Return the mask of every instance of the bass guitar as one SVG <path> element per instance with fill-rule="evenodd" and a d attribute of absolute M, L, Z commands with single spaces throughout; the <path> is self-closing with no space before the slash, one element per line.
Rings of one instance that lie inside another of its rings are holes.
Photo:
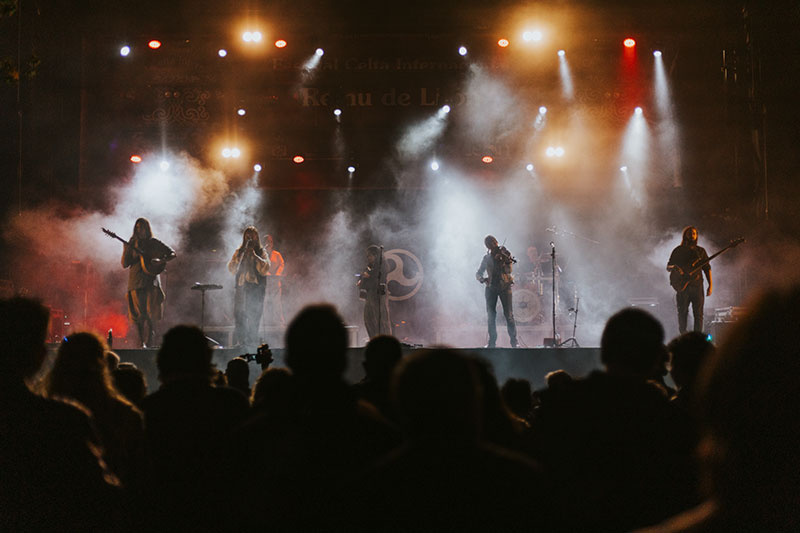
<path fill-rule="evenodd" d="M 712 260 L 726 251 L 735 247 L 744 242 L 745 238 L 739 238 L 732 241 L 725 247 L 704 260 L 696 259 L 690 266 L 690 270 L 686 272 L 675 264 L 670 273 L 670 284 L 675 291 L 679 293 L 685 290 L 698 273 Z"/>
<path fill-rule="evenodd" d="M 110 237 L 118 240 L 133 249 L 139 256 L 141 266 L 143 271 L 148 275 L 155 276 L 163 272 L 169 259 L 166 255 L 159 257 L 150 257 L 137 247 L 131 244 L 113 232 L 105 228 L 101 228 L 106 235 Z"/>

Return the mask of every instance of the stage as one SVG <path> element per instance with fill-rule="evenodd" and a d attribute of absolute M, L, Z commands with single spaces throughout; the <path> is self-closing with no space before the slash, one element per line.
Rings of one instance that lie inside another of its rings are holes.
<path fill-rule="evenodd" d="M 524 378 L 530 381 L 534 389 L 545 388 L 545 375 L 552 371 L 562 369 L 577 377 L 585 376 L 593 370 L 601 368 L 599 348 L 564 348 L 460 348 L 454 350 L 466 354 L 475 354 L 487 360 L 492 364 L 500 386 L 509 378 Z M 154 392 L 159 386 L 156 358 L 157 350 L 139 349 L 120 349 L 115 351 L 123 362 L 132 362 L 145 373 L 149 393 Z M 352 383 L 359 382 L 364 376 L 363 366 L 364 348 L 349 348 L 345 381 Z M 218 369 L 225 370 L 228 360 L 247 352 L 234 348 L 214 349 L 213 362 Z M 273 367 L 285 367 L 285 349 L 272 349 L 274 360 Z M 251 362 L 250 380 L 252 384 L 261 372 L 260 366 Z M 403 350 L 406 356 L 417 349 L 409 348 Z"/>

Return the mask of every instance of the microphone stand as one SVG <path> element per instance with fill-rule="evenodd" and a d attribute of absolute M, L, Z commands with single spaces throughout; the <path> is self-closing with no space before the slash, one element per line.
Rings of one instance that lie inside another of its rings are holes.
<path fill-rule="evenodd" d="M 570 347 L 580 347 L 577 341 L 576 336 L 577 321 L 578 317 L 579 307 L 579 298 L 576 298 L 575 308 L 569 310 L 574 312 L 574 316 L 572 337 L 566 340 L 558 346 L 563 346 L 571 342 Z"/>
<path fill-rule="evenodd" d="M 551 251 L 552 281 L 552 317 L 553 339 L 553 347 L 558 347 L 559 346 L 556 328 L 556 251 L 554 242 L 550 241 Z"/>
<path fill-rule="evenodd" d="M 384 247 L 382 245 L 380 246 L 379 261 L 377 267 L 377 285 L 376 287 L 378 299 L 378 334 L 380 335 L 388 332 L 382 331 L 382 306 L 381 289 L 382 271 L 382 267 Z"/>

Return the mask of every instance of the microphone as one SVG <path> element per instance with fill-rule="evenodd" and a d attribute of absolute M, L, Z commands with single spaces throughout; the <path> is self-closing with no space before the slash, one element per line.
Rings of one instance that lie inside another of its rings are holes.
<path fill-rule="evenodd" d="M 550 244 L 551 248 L 555 248 L 554 243 L 552 240 L 549 244 Z"/>

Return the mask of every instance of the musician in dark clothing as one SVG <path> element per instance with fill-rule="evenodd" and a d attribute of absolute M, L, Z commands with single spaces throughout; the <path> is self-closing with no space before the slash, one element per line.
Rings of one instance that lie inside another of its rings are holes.
<path fill-rule="evenodd" d="M 694 226 L 687 226 L 682 232 L 682 243 L 672 251 L 666 269 L 671 272 L 670 282 L 677 291 L 676 297 L 679 329 L 680 334 L 686 333 L 687 328 L 688 310 L 691 303 L 694 322 L 694 331 L 703 331 L 703 315 L 704 297 L 712 295 L 712 277 L 710 265 L 707 261 L 700 271 L 689 277 L 689 273 L 699 264 L 709 259 L 705 248 L 697 246 L 698 232 Z M 704 294 L 703 272 L 708 282 L 708 287 Z M 687 282 L 685 289 L 679 290 Z"/>
<path fill-rule="evenodd" d="M 364 320 L 368 335 L 370 339 L 382 335 L 391 335 L 392 331 L 389 313 L 386 279 L 388 270 L 388 266 L 383 256 L 383 248 L 376 245 L 372 245 L 367 248 L 366 254 L 367 258 L 367 265 L 358 282 L 359 292 L 365 302 L 364 311 Z"/>
<path fill-rule="evenodd" d="M 477 280 L 486 284 L 485 293 L 486 306 L 488 319 L 488 333 L 489 337 L 487 347 L 492 348 L 496 347 L 497 333 L 496 325 L 497 305 L 498 296 L 501 302 L 509 336 L 511 348 L 517 348 L 517 338 L 515 320 L 513 314 L 511 286 L 514 282 L 511 274 L 512 264 L 516 261 L 505 247 L 499 246 L 496 237 L 489 235 L 483 240 L 488 250 L 481 263 L 476 275 Z M 486 277 L 482 276 L 486 272 Z"/>
<path fill-rule="evenodd" d="M 173 249 L 153 237 L 149 221 L 145 218 L 138 218 L 135 224 L 132 236 L 124 246 L 121 262 L 123 268 L 129 268 L 127 298 L 129 317 L 136 325 L 141 347 L 145 348 L 151 346 L 155 337 L 155 323 L 162 318 L 165 295 L 161 286 L 159 274 L 164 269 L 165 263 L 175 258 L 176 254 Z"/>

